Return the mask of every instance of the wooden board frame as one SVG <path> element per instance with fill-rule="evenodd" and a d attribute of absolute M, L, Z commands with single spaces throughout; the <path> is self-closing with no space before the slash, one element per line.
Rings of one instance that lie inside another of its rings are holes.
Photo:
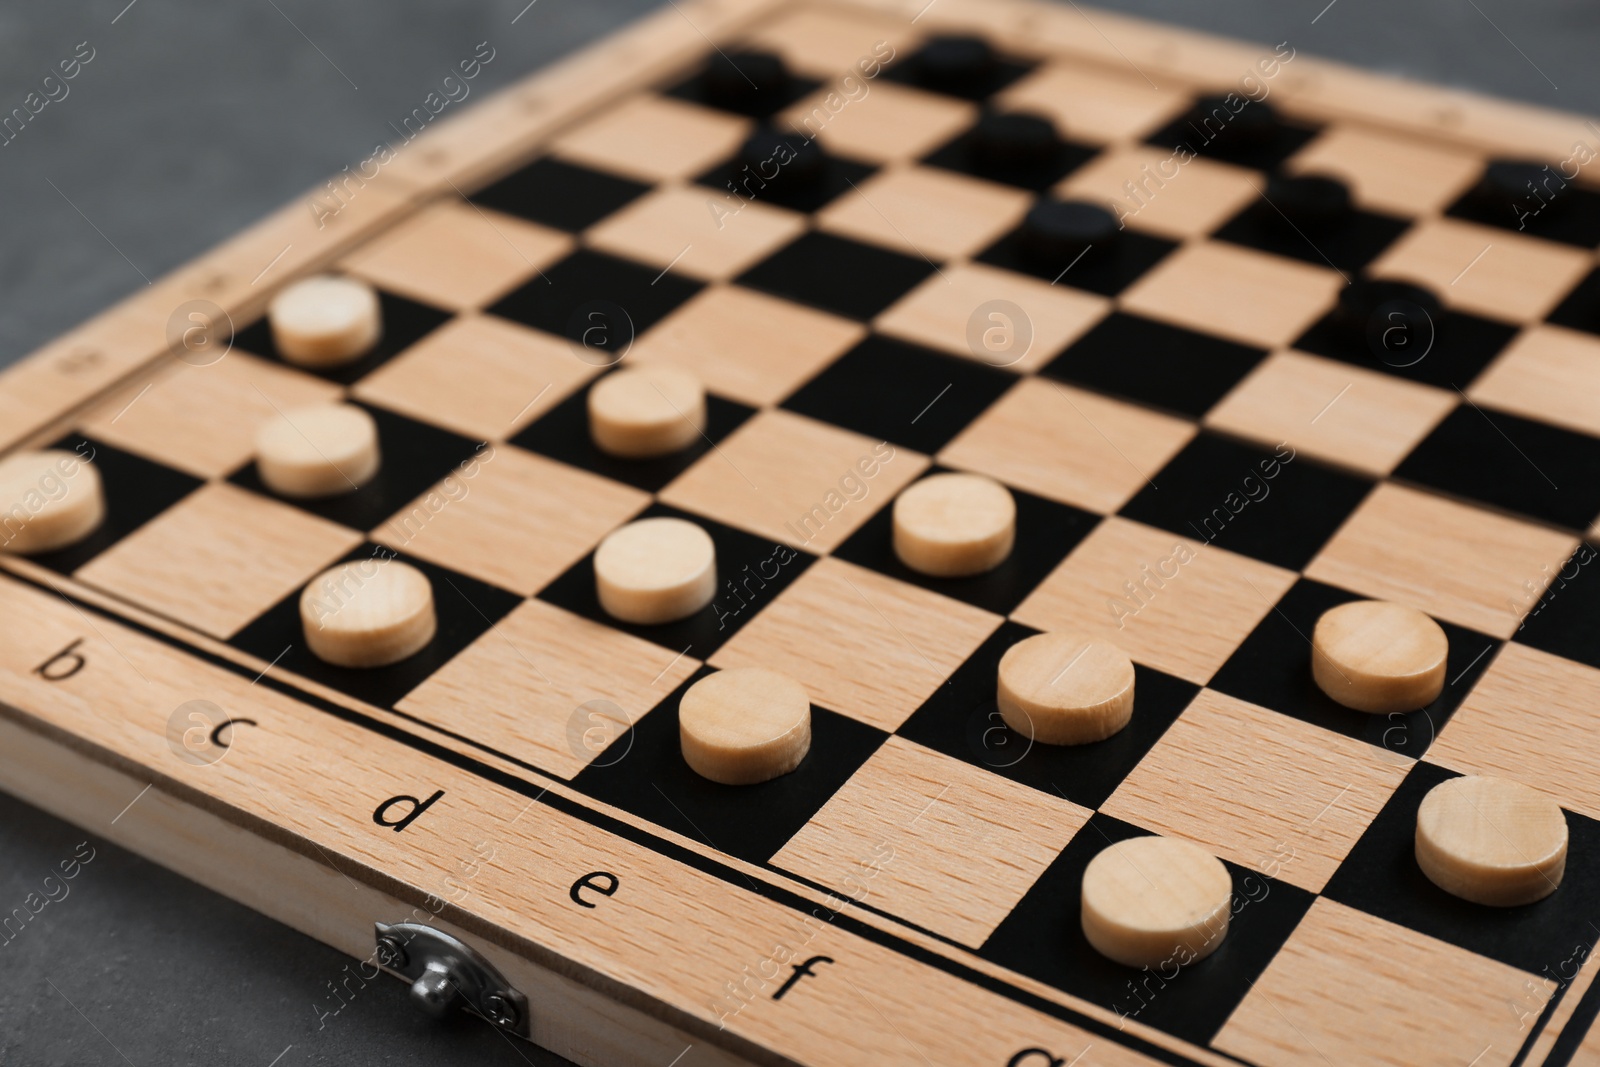
<path fill-rule="evenodd" d="M 533 1003 L 535 1040 L 580 1064 L 754 1063 L 922 1062 L 919 1046 L 888 1019 L 912 1019 L 946 1062 L 1003 1063 L 1037 1047 L 1061 1062 L 1175 1062 L 1227 1064 L 1226 1058 L 999 968 L 956 946 L 805 883 L 790 883 L 619 811 L 595 817 L 566 785 L 401 716 L 313 684 L 279 688 L 262 662 L 26 562 L 5 557 L 0 612 L 0 783 L 14 793 L 361 959 L 371 956 L 371 922 L 396 920 L 423 908 L 435 923 L 478 944 Z M 0 373 L 0 448 L 49 439 L 92 403 L 170 359 L 174 310 L 204 300 L 241 323 L 261 313 L 272 284 L 319 269 L 437 198 L 480 186 L 583 117 L 786 9 L 778 0 L 686 0 L 430 129 L 324 221 L 302 199 Z M 1227 88 L 1269 50 L 1103 12 L 1017 0 L 820 0 L 815 5 L 917 20 L 920 31 L 977 27 L 1015 53 L 1153 72 L 1187 90 Z M 1303 56 L 1274 88 L 1274 102 L 1289 116 L 1360 123 L 1471 151 L 1560 159 L 1597 129 L 1580 117 L 1392 79 Z M 721 1015 L 697 990 L 708 965 L 735 990 L 771 982 L 776 954 L 727 965 L 730 945 L 778 926 L 802 932 L 814 955 L 854 955 L 893 1011 L 835 1009 L 840 1024 L 821 1031 L 740 1009 Z M 221 693 L 262 722 L 234 758 L 199 767 L 176 759 L 168 747 L 166 704 L 146 690 Z M 373 789 L 422 799 L 424 785 L 470 801 L 408 828 L 427 861 L 294 809 L 311 780 L 328 806 L 366 804 Z M 664 889 L 643 906 L 616 899 L 627 920 L 596 925 L 564 898 L 574 878 L 599 869 Z M 291 726 L 313 700 L 348 749 L 308 753 Z M 100 678 L 80 692 L 50 674 L 91 656 Z M 1548 1026 L 1524 1063 L 1541 1063 L 1556 1038 Z M 460 843 L 488 843 L 498 861 L 460 853 Z M 1572 989 L 1554 1016 L 1569 1019 L 1582 989 Z"/>

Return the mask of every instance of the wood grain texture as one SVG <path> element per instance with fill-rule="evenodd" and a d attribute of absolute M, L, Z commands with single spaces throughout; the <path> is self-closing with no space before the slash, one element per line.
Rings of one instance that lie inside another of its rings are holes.
<path fill-rule="evenodd" d="M 1096 394 L 1043 379 L 1031 378 L 1020 381 L 943 449 L 938 458 L 943 464 L 987 474 L 1017 488 L 1098 512 L 1109 514 L 1125 504 L 1196 432 L 1192 424 Z"/>
<path fill-rule="evenodd" d="M 1196 698 L 1119 787 L 1101 810 L 1158 832 L 1191 840 L 1234 862 L 1318 893 L 1411 768 L 1412 761 L 1366 742 L 1341 736 L 1291 717 L 1207 689 Z"/>
<path fill-rule="evenodd" d="M 373 538 L 383 544 L 514 591 L 530 595 L 588 553 L 606 533 L 638 512 L 649 502 L 648 494 L 509 445 L 498 445 L 478 460 L 474 477 L 456 471 L 373 531 Z"/>
<path fill-rule="evenodd" d="M 938 260 L 976 254 L 1018 223 L 1030 205 L 1031 197 L 1024 191 L 933 167 L 887 167 L 814 215 L 818 228 L 921 258 Z"/>
<path fill-rule="evenodd" d="M 881 42 L 902 55 L 920 35 L 918 28 L 902 19 L 843 6 L 823 5 L 811 6 L 793 5 L 754 28 L 744 39 L 748 45 L 774 51 L 795 71 L 820 78 L 838 78 L 849 72 Z"/>
<path fill-rule="evenodd" d="M 1108 314 L 1113 303 L 1104 297 L 977 263 L 957 263 L 942 268 L 880 314 L 873 324 L 876 331 L 952 354 L 1023 373 L 1036 371 Z M 1009 301 L 1025 313 L 1032 341 L 1024 346 L 1021 340 L 1024 325 L 979 314 L 984 305 L 997 300 Z M 997 346 L 983 345 L 984 332 L 994 326 L 1009 331 L 1009 336 L 997 337 Z M 978 320 L 978 346 L 974 346 L 969 335 L 975 315 Z"/>
<path fill-rule="evenodd" d="M 847 98 L 835 96 L 830 102 L 831 89 L 821 90 L 780 113 L 777 121 L 804 136 L 813 136 L 829 153 L 881 164 L 908 162 L 928 153 L 970 126 L 979 113 L 972 103 L 888 82 L 872 82 L 868 95 L 844 106 L 838 102 Z"/>
<path fill-rule="evenodd" d="M 1135 144 L 1114 148 L 1100 155 L 1072 173 L 1052 190 L 1061 198 L 1086 200 L 1108 206 L 1129 228 L 1181 241 L 1209 234 L 1258 197 L 1263 181 L 1254 173 L 1232 165 L 1196 157 L 1180 163 L 1171 149 Z"/>
<path fill-rule="evenodd" d="M 1514 1059 L 1524 1038 L 1523 1023 L 1509 1006 L 1524 1006 L 1536 1017 L 1555 984 L 1322 898 L 1318 900 L 1214 1041 L 1217 1048 L 1253 1061 L 1295 1067 L 1354 1061 L 1398 1067 L 1475 1063 L 1503 1067 Z M 1381 1043 L 1370 1040 L 1374 1032 L 1386 1035 Z"/>
<path fill-rule="evenodd" d="M 749 121 L 730 114 L 651 94 L 640 94 L 553 139 L 550 147 L 559 157 L 648 182 L 688 179 L 732 155 L 753 126 Z"/>
<path fill-rule="evenodd" d="M 1446 218 L 1417 223 L 1367 267 L 1373 277 L 1410 281 L 1428 286 L 1447 307 L 1514 323 L 1542 319 L 1593 265 L 1593 257 L 1582 250 L 1502 229 Z"/>
<path fill-rule="evenodd" d="M 799 235 L 807 227 L 804 215 L 756 201 L 739 202 L 715 188 L 663 186 L 617 211 L 585 233 L 589 246 L 665 270 L 670 266 L 677 272 L 704 280 L 725 281 L 747 269 Z"/>
<path fill-rule="evenodd" d="M 1476 403 L 1591 435 L 1600 435 L 1600 337 L 1540 323 L 1523 330 L 1469 388 L 1466 394 Z"/>
<path fill-rule="evenodd" d="M 110 548 L 79 570 L 76 577 L 211 635 L 225 638 L 299 587 L 335 559 L 362 542 L 359 533 L 290 506 L 225 483 L 213 483 L 199 489 Z"/>
<path fill-rule="evenodd" d="M 1331 307 L 1345 279 L 1332 269 L 1226 244 L 1210 242 L 1186 245 L 1162 261 L 1121 296 L 1124 309 L 1266 349 L 1288 344 Z"/>
<path fill-rule="evenodd" d="M 605 750 L 608 745 L 691 675 L 700 662 L 690 655 L 675 658 L 671 651 L 539 601 L 529 599 L 401 701 L 400 709 L 569 779 Z"/>
<path fill-rule="evenodd" d="M 1054 795 L 1009 780 L 893 735 L 774 858 L 774 865 L 831 886 L 970 946 L 980 945 L 1065 844 L 1089 818 L 1090 811 Z"/>
<path fill-rule="evenodd" d="M 534 223 L 450 198 L 438 201 L 341 259 L 341 267 L 389 290 L 429 304 L 457 310 L 485 306 L 571 251 L 574 243 L 570 236 Z"/>
<path fill-rule="evenodd" d="M 1290 350 L 1274 353 L 1261 363 L 1204 416 L 1206 425 L 1272 447 L 1285 442 L 1321 461 L 1379 476 L 1388 474 L 1458 404 L 1457 394 L 1371 370 Z"/>
<path fill-rule="evenodd" d="M 1200 684 L 1206 683 L 1296 579 L 1293 572 L 1112 515 L 1095 528 L 1011 614 L 1015 620 L 1042 630 L 1067 630 L 1108 641 L 1127 651 L 1134 660 Z M 1162 579 L 1161 572 L 1175 570 L 1176 577 Z"/>
<path fill-rule="evenodd" d="M 1505 777 L 1548 793 L 1563 805 L 1600 819 L 1600 757 L 1590 739 L 1589 718 L 1600 694 L 1600 671 L 1514 642 L 1500 650 L 1477 685 L 1442 730 L 1429 752 L 1429 760 L 1461 772 Z"/>
<path fill-rule="evenodd" d="M 574 357 L 571 347 L 560 339 L 493 316 L 466 314 L 452 319 L 361 380 L 352 390 L 355 396 L 481 441 L 497 441 L 511 436 L 556 405 L 599 372 L 600 368 Z"/>
<path fill-rule="evenodd" d="M 1137 140 L 1159 127 L 1189 105 L 1189 95 L 1172 87 L 1157 88 L 1129 70 L 1063 61 L 1046 64 L 996 95 L 996 102 L 1003 108 L 1041 113 L 1053 119 L 1062 135 L 1078 143 L 1107 144 Z"/>
<path fill-rule="evenodd" d="M 891 732 L 898 727 L 1001 622 L 999 616 L 831 557 L 815 563 L 709 660 L 717 667 L 764 666 L 791 674 L 803 684 L 816 703 Z"/>
<path fill-rule="evenodd" d="M 282 410 L 340 399 L 343 391 L 339 386 L 286 366 L 236 351 L 207 366 L 194 366 L 168 359 L 154 372 L 143 374 L 90 409 L 80 423 L 85 433 L 108 444 L 134 451 L 201 478 L 216 477 L 237 469 L 251 458 L 258 428 Z"/>
<path fill-rule="evenodd" d="M 825 553 L 838 545 L 928 465 L 928 458 L 908 449 L 898 448 L 801 416 L 777 409 L 758 413 L 659 493 L 661 501 L 693 511 L 785 544 Z"/>
<path fill-rule="evenodd" d="M 866 327 L 829 314 L 736 286 L 710 286 L 641 336 L 627 356 L 629 362 L 644 365 L 660 363 L 685 369 L 714 384 L 716 393 L 757 407 L 772 406 L 866 335 Z"/>
<path fill-rule="evenodd" d="M 1323 175 L 1337 178 L 1349 185 L 1354 203 L 1363 209 L 1406 216 L 1439 213 L 1451 204 L 1476 181 L 1484 166 L 1481 154 L 1356 123 L 1338 123 L 1326 129 L 1285 163 L 1286 171 L 1300 175 Z"/>
<path fill-rule="evenodd" d="M 1379 484 L 1304 571 L 1307 576 L 1369 596 L 1408 604 L 1434 616 L 1499 637 L 1508 637 L 1578 543 L 1575 538 L 1529 523 L 1391 484 Z"/>

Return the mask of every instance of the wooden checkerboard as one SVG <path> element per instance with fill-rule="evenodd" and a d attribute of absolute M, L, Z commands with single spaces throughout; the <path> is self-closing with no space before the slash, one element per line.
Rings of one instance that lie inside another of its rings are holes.
<path fill-rule="evenodd" d="M 1586 540 L 1600 538 L 1600 184 L 1580 172 L 1562 214 L 1486 218 L 1467 195 L 1491 157 L 1566 161 L 1600 134 L 1577 118 L 1362 74 L 1278 47 L 1231 43 L 1077 7 L 1006 0 L 687 0 L 399 147 L 375 177 L 319 190 L 0 375 L 0 445 L 92 449 L 108 490 L 108 521 L 89 541 L 46 557 L 0 559 L 0 781 L 10 790 L 361 958 L 373 957 L 373 923 L 420 917 L 480 948 L 531 1001 L 531 1037 L 582 1064 L 1527 1064 L 1594 1062 L 1600 925 L 1600 569 Z M 1105 844 L 1147 832 L 1187 838 L 1226 860 L 1236 886 L 1231 932 L 1219 952 L 1175 973 L 1124 968 L 1093 953 L 1077 925 L 1080 875 Z M 1520 779 L 1564 805 L 1573 842 L 1564 885 L 1541 904 L 1497 911 L 1446 897 L 1410 858 L 1420 796 L 1444 778 L 1473 771 Z M 1137 662 L 1138 711 L 1124 732 L 1090 747 L 1037 746 L 997 725 L 995 665 L 1024 636 L 1069 626 L 1116 640 Z M 694 777 L 677 750 L 677 698 L 709 670 L 746 664 L 791 672 L 816 700 L 812 753 L 791 776 L 736 790 Z M 1416 713 L 1372 717 L 1338 707 L 1313 687 L 1306 636 L 1323 610 L 1361 596 L 1402 600 L 1439 619 L 1452 648 L 1444 695 Z M 314 573 L 379 550 L 400 553 L 434 581 L 440 632 L 417 657 L 367 673 L 328 667 L 304 649 L 294 599 Z M 712 534 L 725 582 L 710 610 L 666 627 L 618 625 L 597 604 L 591 556 L 604 534 L 639 515 L 684 515 Z M 928 580 L 895 561 L 887 506 L 902 488 L 942 468 L 985 472 L 1012 488 L 1020 522 L 1012 559 L 982 578 Z M 337 398 L 363 404 L 377 420 L 386 465 L 361 492 L 313 504 L 274 497 L 253 469 L 253 428 L 277 407 Z M 622 352 L 624 361 L 685 367 L 710 384 L 707 439 L 680 457 L 625 463 L 595 451 L 584 428 L 585 393 Z M 327 268 L 367 278 L 382 292 L 384 341 L 357 364 L 319 375 L 285 364 L 259 318 L 273 291 Z M 1450 309 L 1425 357 L 1402 368 L 1329 327 L 1338 294 L 1357 277 L 1422 282 Z M 1018 254 L 1016 228 L 1035 197 L 1049 193 L 1113 204 L 1127 226 L 1115 257 L 1043 277 Z M 1063 133 L 1056 164 L 1017 182 L 973 172 L 964 141 L 985 109 L 1038 111 Z M 760 120 L 816 140 L 833 159 L 822 190 L 738 197 L 736 151 Z M 1349 225 L 1319 243 L 1264 225 L 1263 181 L 1271 174 L 1339 176 L 1358 208 Z M 794 91 L 754 116 L 709 105 L 699 72 L 718 49 L 775 50 L 795 75 Z M 1266 140 L 1171 162 L 1196 97 L 1233 91 L 1277 109 Z M 930 35 L 982 34 L 1004 57 L 989 83 L 955 94 L 904 76 Z M 1019 308 L 1028 338 L 996 359 L 972 339 L 989 301 Z"/>

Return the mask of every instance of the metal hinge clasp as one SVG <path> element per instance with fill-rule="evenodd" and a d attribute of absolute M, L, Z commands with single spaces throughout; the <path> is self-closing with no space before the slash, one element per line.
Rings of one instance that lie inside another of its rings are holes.
<path fill-rule="evenodd" d="M 498 970 L 474 949 L 448 934 L 428 926 L 415 923 L 384 924 L 375 922 L 376 956 L 379 966 L 410 981 L 412 1001 L 433 1017 L 442 1017 L 458 1006 L 484 1018 L 501 1030 L 530 1039 L 531 1023 L 526 996 L 511 987 Z"/>

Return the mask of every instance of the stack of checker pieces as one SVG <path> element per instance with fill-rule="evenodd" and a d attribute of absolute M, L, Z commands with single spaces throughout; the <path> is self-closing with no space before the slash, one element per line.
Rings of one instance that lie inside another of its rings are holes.
<path fill-rule="evenodd" d="M 1568 1063 L 1600 1007 L 1588 957 L 1600 908 L 1600 778 L 1587 723 L 1600 683 L 1600 581 L 1584 538 L 1599 539 L 1600 193 L 1574 186 L 1544 221 L 1474 217 L 1468 198 L 1487 157 L 1372 125 L 1276 118 L 1273 136 L 1241 155 L 1203 151 L 1163 179 L 1196 92 L 1162 73 L 1005 53 L 988 83 L 948 93 L 913 76 L 927 33 L 900 17 L 826 6 L 797 8 L 733 44 L 781 54 L 794 80 L 752 115 L 715 107 L 697 65 L 571 126 L 512 173 L 427 206 L 338 264 L 381 288 L 386 335 L 371 356 L 322 376 L 287 366 L 261 323 L 240 329 L 228 357 L 104 399 L 57 445 L 94 451 L 109 495 L 108 523 L 88 541 L 36 563 L 410 725 L 426 737 L 569 783 L 573 794 L 654 825 L 666 838 L 763 868 L 778 882 L 825 888 L 1044 998 L 1095 1006 L 1089 1017 L 1175 1037 L 1152 1053 L 1181 1063 L 1209 1048 L 1251 1063 L 1393 1062 Z M 1098 958 L 1077 928 L 1077 882 L 1105 844 L 1151 831 L 1195 840 L 1230 864 L 1237 906 L 1227 943 L 1193 968 L 1136 972 Z M 1499 774 L 1548 790 L 1566 807 L 1572 842 L 1565 885 L 1544 903 L 1504 912 L 1455 901 L 1427 882 L 1409 856 L 1417 806 L 1427 789 L 1455 773 Z M 735 791 L 694 777 L 677 753 L 677 696 L 713 668 L 758 665 L 792 673 L 816 701 L 812 755 L 789 777 Z M 1134 722 L 1106 743 L 1054 750 L 1002 729 L 992 699 L 999 655 L 1032 632 L 1086 631 L 1127 648 L 1139 670 Z M 1452 644 L 1445 694 L 1417 713 L 1374 718 L 1336 706 L 1310 682 L 1308 633 L 1323 610 L 1363 596 L 1406 601 L 1438 618 Z M 434 579 L 441 632 L 419 657 L 367 673 L 321 665 L 303 646 L 295 602 L 306 580 L 335 561 L 396 552 Z M 600 537 L 631 518 L 689 517 L 714 537 L 725 586 L 705 616 L 651 629 L 616 624 L 598 608 L 590 559 Z M 887 505 L 904 486 L 938 469 L 981 471 L 1008 485 L 1018 501 L 1017 549 L 998 571 L 975 579 L 929 580 L 894 559 Z M 253 427 L 275 410 L 344 396 L 377 418 L 386 464 L 371 486 L 328 502 L 275 499 L 249 461 Z M 691 369 L 711 391 L 706 440 L 681 456 L 635 463 L 604 456 L 587 438 L 585 391 L 619 359 Z M 1339 290 L 1359 276 L 1425 283 L 1450 309 L 1420 360 L 1387 360 L 1329 327 Z M 1116 254 L 1045 278 L 1017 254 L 1018 226 L 1037 196 L 1119 203 L 1127 225 Z M 986 108 L 1048 114 L 1064 136 L 1055 163 L 1014 183 L 974 174 L 963 142 Z M 1297 240 L 1266 224 L 1265 180 L 1273 174 L 1334 174 L 1351 184 L 1357 217 L 1334 241 Z M 738 150 L 760 123 L 813 134 L 829 157 L 827 179 L 798 193 L 746 180 Z M 1022 311 L 1030 343 L 992 359 L 974 341 L 974 313 L 998 300 Z"/>

